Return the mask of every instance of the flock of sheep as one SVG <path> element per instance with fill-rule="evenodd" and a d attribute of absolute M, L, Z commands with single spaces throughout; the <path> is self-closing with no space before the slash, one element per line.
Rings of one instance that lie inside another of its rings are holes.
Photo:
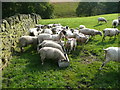
<path fill-rule="evenodd" d="M 69 66 L 69 59 L 67 54 L 68 54 L 74 50 L 76 50 L 76 47 L 78 43 L 79 43 L 83 44 L 88 42 L 90 37 L 97 35 L 103 36 L 102 40 L 105 40 L 105 37 L 108 36 L 115 36 L 119 34 L 120 32 L 116 27 L 119 25 L 120 21 L 120 17 L 118 17 L 118 19 L 113 20 L 112 24 L 113 28 L 106 28 L 103 30 L 103 34 L 101 31 L 93 29 L 87 28 L 83 25 L 80 25 L 79 28 L 75 29 L 74 28 L 70 28 L 67 26 L 63 26 L 60 24 L 56 24 L 40 25 L 36 25 L 35 28 L 33 28 L 29 29 L 29 36 L 24 36 L 20 37 L 19 42 L 20 48 L 22 53 L 24 51 L 23 47 L 25 47 L 31 44 L 32 45 L 36 48 L 37 52 L 40 54 L 42 65 L 43 65 L 45 60 L 53 60 L 58 63 L 58 66 L 61 67 L 65 67 Z M 104 49 L 106 54 L 106 60 L 102 65 L 100 68 L 101 69 L 108 61 L 113 60 L 119 61 L 120 59 L 120 55 L 118 55 L 118 51 L 120 51 L 120 48 L 118 47 L 110 47 L 106 49 Z M 103 17 L 99 17 L 98 19 L 98 23 L 101 22 L 106 22 L 107 24 L 107 20 Z"/>

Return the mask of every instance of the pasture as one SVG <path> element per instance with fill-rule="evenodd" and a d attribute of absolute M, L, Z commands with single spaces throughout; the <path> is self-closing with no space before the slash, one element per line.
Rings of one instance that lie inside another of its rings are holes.
<path fill-rule="evenodd" d="M 52 5 L 53 5 L 55 10 L 54 11 L 55 18 L 68 17 L 76 17 L 76 9 L 78 5 L 78 2 L 61 2 L 57 3 L 52 3 Z M 63 8 L 63 6 L 64 6 L 64 7 Z"/>
<path fill-rule="evenodd" d="M 91 38 L 89 42 L 87 44 L 83 45 L 77 45 L 77 49 L 70 54 L 69 55 L 70 62 L 70 66 L 66 68 L 59 68 L 55 63 L 48 61 L 47 60 L 43 66 L 42 67 L 40 57 L 36 50 L 35 51 L 33 47 L 29 46 L 25 48 L 25 52 L 20 54 L 19 53 L 15 53 L 14 57 L 11 59 L 7 67 L 3 70 L 2 75 L 3 73 L 2 79 L 3 79 L 2 83 L 2 87 L 5 88 L 68 88 L 66 89 L 75 88 L 120 88 L 120 78 L 119 80 L 120 73 L 119 71 L 120 67 L 120 63 L 111 61 L 108 63 L 106 65 L 101 71 L 98 70 L 101 65 L 105 59 L 104 58 L 104 51 L 101 49 L 111 46 L 120 46 L 120 42 L 119 38 L 120 34 L 115 40 L 113 36 L 109 41 L 109 37 L 106 37 L 106 41 L 105 39 L 102 43 L 102 37 L 98 35 L 93 38 Z M 88 28 L 93 28 L 101 31 L 105 28 L 109 28 L 112 27 L 112 20 L 117 18 L 119 14 L 105 14 L 107 15 L 102 15 L 87 17 L 66 18 L 52 19 L 46 19 L 40 20 L 40 24 L 60 23 L 64 26 L 68 25 L 71 28 L 75 28 L 80 26 L 78 25 L 84 25 Z M 108 21 L 108 23 L 104 23 L 98 24 L 97 22 L 97 18 L 99 17 L 105 17 Z"/>

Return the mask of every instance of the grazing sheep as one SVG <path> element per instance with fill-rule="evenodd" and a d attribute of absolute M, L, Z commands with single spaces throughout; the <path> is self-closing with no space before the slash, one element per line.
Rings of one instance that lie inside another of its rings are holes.
<path fill-rule="evenodd" d="M 81 33 L 77 34 L 76 33 L 76 38 L 77 42 L 83 44 L 83 43 L 87 43 L 89 40 L 89 36 L 87 35 L 85 35 Z"/>
<path fill-rule="evenodd" d="M 36 46 L 38 42 L 38 38 L 34 36 L 23 36 L 19 38 L 19 46 L 21 50 L 22 53 L 23 51 L 23 47 L 27 47 L 25 46 L 31 45 Z"/>
<path fill-rule="evenodd" d="M 103 17 L 99 17 L 98 19 L 98 23 L 101 22 L 106 22 L 107 24 L 107 20 Z"/>
<path fill-rule="evenodd" d="M 115 36 L 116 38 L 116 34 L 117 36 L 120 32 L 117 28 L 106 28 L 103 30 L 103 34 L 104 34 L 102 41 L 103 39 L 104 41 L 106 36 L 111 36 L 109 37 Z"/>
<path fill-rule="evenodd" d="M 38 52 L 40 54 L 42 65 L 44 64 L 44 60 L 47 60 L 45 59 L 50 60 L 54 60 L 58 62 L 59 67 L 65 67 L 69 66 L 69 59 L 67 57 L 67 55 L 66 55 L 59 50 L 59 49 L 51 47 L 45 47 L 41 48 Z"/>
<path fill-rule="evenodd" d="M 112 27 L 114 27 L 114 28 L 118 26 L 119 22 L 119 21 L 120 20 L 116 19 L 112 21 Z"/>
<path fill-rule="evenodd" d="M 68 52 L 69 54 L 73 49 L 75 51 L 77 44 L 76 39 L 74 38 L 68 38 L 68 40 L 67 40 L 65 45 L 67 53 Z"/>
<path fill-rule="evenodd" d="M 106 63 L 110 61 L 115 61 L 120 62 L 120 47 L 109 47 L 105 49 L 103 49 L 105 52 L 105 57 L 106 61 L 104 62 L 103 63 L 100 68 L 100 71 L 104 65 L 105 66 Z"/>
<path fill-rule="evenodd" d="M 53 35 L 49 34 L 46 34 L 42 33 L 44 34 L 40 34 L 36 37 L 38 37 L 38 42 L 40 43 L 45 40 L 49 40 L 58 41 L 64 36 L 65 32 L 66 31 L 62 31 L 58 34 Z"/>
<path fill-rule="evenodd" d="M 81 29 L 80 32 L 86 35 L 90 35 L 93 36 L 98 35 L 102 36 L 102 32 L 94 29 L 84 28 L 85 29 Z"/>
<path fill-rule="evenodd" d="M 84 25 L 80 25 L 79 28 L 81 29 L 86 28 Z"/>
<path fill-rule="evenodd" d="M 51 40 L 45 40 L 37 46 L 37 51 L 41 50 L 40 49 L 40 48 L 45 47 L 51 47 L 59 49 L 60 51 L 64 53 L 64 52 L 61 45 Z"/>

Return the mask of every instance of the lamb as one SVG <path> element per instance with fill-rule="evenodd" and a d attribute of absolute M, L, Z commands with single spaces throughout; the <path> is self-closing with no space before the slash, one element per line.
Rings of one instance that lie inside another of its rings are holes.
<path fill-rule="evenodd" d="M 98 35 L 102 36 L 102 32 L 94 29 L 84 28 L 85 29 L 81 29 L 80 32 L 86 35 L 90 35 L 93 36 Z"/>
<path fill-rule="evenodd" d="M 68 40 L 67 40 L 65 45 L 67 53 L 68 52 L 69 54 L 73 49 L 75 51 L 77 44 L 76 39 L 74 38 L 68 38 Z"/>
<path fill-rule="evenodd" d="M 101 22 L 106 22 L 107 24 L 107 20 L 103 17 L 99 17 L 98 19 L 98 23 Z"/>
<path fill-rule="evenodd" d="M 84 25 L 80 25 L 79 28 L 81 29 L 86 28 Z"/>
<path fill-rule="evenodd" d="M 21 50 L 22 53 L 23 51 L 23 47 L 25 47 L 29 45 L 37 46 L 38 40 L 38 38 L 34 36 L 23 36 L 19 38 L 19 46 Z"/>
<path fill-rule="evenodd" d="M 112 27 L 114 27 L 114 28 L 118 26 L 119 22 L 120 23 L 118 19 L 116 19 L 112 21 Z"/>
<path fill-rule="evenodd" d="M 59 49 L 51 47 L 45 47 L 41 48 L 38 52 L 40 55 L 42 64 L 43 66 L 44 62 L 45 59 L 50 60 L 54 60 L 58 62 L 59 67 L 65 67 L 69 66 L 69 61 L 68 56 L 60 51 Z"/>
<path fill-rule="evenodd" d="M 114 61 L 120 62 L 120 47 L 109 47 L 105 49 L 103 49 L 105 52 L 105 57 L 106 61 L 104 62 L 103 63 L 100 68 L 100 71 L 104 65 L 105 66 L 106 63 L 113 60 Z"/>
<path fill-rule="evenodd" d="M 107 36 L 111 36 L 109 37 L 115 36 L 116 38 L 116 34 L 117 36 L 120 32 L 117 28 L 105 28 L 103 31 L 104 35 L 102 40 L 105 40 L 106 35 Z"/>
<path fill-rule="evenodd" d="M 60 51 L 64 53 L 64 52 L 61 45 L 51 40 L 45 40 L 37 46 L 37 51 L 41 50 L 40 49 L 40 48 L 45 47 L 51 47 L 59 49 Z"/>
<path fill-rule="evenodd" d="M 60 41 L 60 39 L 64 36 L 65 32 L 66 31 L 62 31 L 58 34 L 53 35 L 49 34 L 46 34 L 42 33 L 44 34 L 40 34 L 36 37 L 38 37 L 38 42 L 40 43 L 44 40 L 51 40 L 56 41 Z"/>

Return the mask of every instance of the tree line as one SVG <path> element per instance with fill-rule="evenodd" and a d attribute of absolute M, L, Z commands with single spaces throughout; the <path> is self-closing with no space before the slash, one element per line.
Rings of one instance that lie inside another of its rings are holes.
<path fill-rule="evenodd" d="M 76 7 L 76 12 L 77 16 L 90 16 L 94 15 L 107 14 L 116 13 L 120 13 L 120 8 L 119 10 L 120 5 L 119 7 L 120 1 L 119 3 L 117 2 L 80 2 L 78 5 L 77 9 Z"/>
<path fill-rule="evenodd" d="M 40 15 L 43 19 L 54 18 L 54 7 L 51 3 L 47 2 L 2 2 L 2 18 L 4 18 L 17 14 L 25 14 L 36 13 Z M 76 9 L 76 16 L 82 17 L 83 16 L 90 16 L 104 14 L 116 13 L 120 13 L 120 2 L 79 2 L 78 7 Z"/>

